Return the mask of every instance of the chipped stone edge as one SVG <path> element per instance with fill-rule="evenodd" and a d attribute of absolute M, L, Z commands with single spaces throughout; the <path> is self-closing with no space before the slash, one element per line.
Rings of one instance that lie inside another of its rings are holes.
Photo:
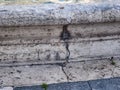
<path fill-rule="evenodd" d="M 98 4 L 48 4 L 30 5 L 16 5 L 0 6 L 0 26 L 21 26 L 38 25 L 57 25 L 74 24 L 89 23 L 93 23 L 110 22 L 115 22 L 120 21 L 120 4 L 118 3 L 100 3 Z"/>

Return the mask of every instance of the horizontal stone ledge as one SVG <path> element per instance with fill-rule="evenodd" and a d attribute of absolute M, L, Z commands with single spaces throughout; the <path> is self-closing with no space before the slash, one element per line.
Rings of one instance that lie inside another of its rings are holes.
<path fill-rule="evenodd" d="M 93 61 L 95 60 L 84 62 L 75 62 L 69 63 L 64 67 L 62 67 L 58 65 L 40 65 L 24 66 L 20 66 L 4 67 L 0 67 L 0 86 L 4 87 L 7 86 L 11 86 L 15 87 L 22 86 L 41 85 L 44 83 L 51 84 L 56 83 L 69 82 L 84 81 L 100 79 L 111 78 L 116 77 L 120 77 L 120 63 L 118 59 L 113 59 L 113 62 L 116 64 L 112 64 L 112 61 L 108 60 L 99 60 Z M 58 90 L 57 88 L 56 90 Z M 80 88 L 79 90 L 81 90 Z"/>
<path fill-rule="evenodd" d="M 31 5 L 18 5 L 0 6 L 0 26 L 21 26 L 38 25 L 56 25 L 73 24 L 90 23 L 107 22 L 113 22 L 120 21 L 120 4 L 118 3 L 111 4 L 107 3 L 103 3 L 99 4 L 49 4 Z"/>
<path fill-rule="evenodd" d="M 16 45 L 4 46 L 0 46 L 0 66 L 19 65 L 41 64 L 56 63 L 61 62 L 65 62 L 66 60 L 67 55 L 68 51 L 66 50 L 65 45 L 64 43 L 57 43 L 54 45 L 48 44 L 26 45 Z M 90 42 L 92 41 L 88 42 L 74 43 L 69 43 L 69 49 L 68 47 L 70 54 L 69 59 L 70 63 L 72 61 L 80 61 L 97 60 L 95 59 L 100 60 L 104 58 L 109 58 L 113 57 L 120 58 L 120 40 L 118 39 L 114 39 L 112 40 L 98 41 Z"/>

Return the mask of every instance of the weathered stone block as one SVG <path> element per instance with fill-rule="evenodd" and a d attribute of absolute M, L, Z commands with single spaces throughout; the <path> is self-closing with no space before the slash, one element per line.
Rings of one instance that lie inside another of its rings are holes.
<path fill-rule="evenodd" d="M 19 45 L 5 46 L 1 46 L 0 51 L 0 58 L 1 62 L 15 62 L 13 63 L 20 62 L 28 62 L 33 61 L 31 62 L 39 61 L 37 62 L 47 61 L 45 62 L 49 61 L 53 61 L 56 62 L 57 60 L 61 61 L 59 60 L 63 60 L 65 59 L 65 55 L 66 51 L 64 45 L 63 45 L 59 43 L 55 44 L 57 45 L 53 44 L 55 45 L 48 44 L 44 44 L 32 45 Z"/>
<path fill-rule="evenodd" d="M 22 86 L 27 85 L 40 85 L 44 83 L 50 84 L 51 83 L 57 83 L 64 82 L 68 81 L 66 79 L 66 77 L 62 71 L 62 68 L 60 66 L 54 65 L 40 65 L 36 66 L 26 66 L 10 67 L 0 67 L 0 86 L 20 86 L 24 85 Z"/>
<path fill-rule="evenodd" d="M 94 42 L 90 41 L 92 42 L 87 41 L 89 42 L 77 43 L 71 43 L 69 46 L 70 54 L 71 52 L 70 57 L 72 59 L 77 60 L 81 61 L 79 60 L 84 60 L 88 59 L 89 61 L 90 57 L 92 59 L 97 59 L 108 58 L 116 56 L 120 57 L 119 56 L 120 47 L 120 42 L 119 38 L 118 40 L 114 40 L 113 38 L 113 40 L 97 41 Z"/>

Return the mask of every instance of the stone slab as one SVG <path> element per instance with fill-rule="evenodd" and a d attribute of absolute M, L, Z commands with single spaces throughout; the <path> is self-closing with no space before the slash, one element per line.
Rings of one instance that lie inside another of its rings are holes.
<path fill-rule="evenodd" d="M 84 81 L 93 80 L 107 78 L 120 77 L 119 70 L 120 68 L 118 67 L 120 63 L 120 61 L 115 59 L 113 59 L 113 62 L 110 60 L 101 60 L 85 61 L 81 62 L 69 63 L 65 66 L 67 67 L 64 67 L 64 71 L 65 71 L 67 78 L 68 76 L 68 81 L 72 82 L 79 81 Z M 111 64 L 113 64 L 114 61 L 114 65 Z"/>
<path fill-rule="evenodd" d="M 78 61 L 82 60 L 80 61 L 84 60 L 99 59 L 99 60 L 101 59 L 108 58 L 116 56 L 116 57 L 118 56 L 119 58 L 120 44 L 120 39 L 116 39 L 115 41 L 114 39 L 112 40 L 99 41 L 91 42 L 93 41 L 89 42 L 74 43 L 70 43 L 69 46 L 70 55 L 70 59 L 75 60 L 80 60 Z"/>
<path fill-rule="evenodd" d="M 95 60 L 80 62 L 71 62 L 66 64 L 66 66 L 62 67 L 63 63 L 57 64 L 52 64 L 46 65 L 48 64 L 38 65 L 40 64 L 34 65 L 16 65 L 16 67 L 13 63 L 13 66 L 0 66 L 0 85 L 3 86 L 27 86 L 36 85 L 40 85 L 44 83 L 51 84 L 56 83 L 69 82 L 84 81 L 100 79 L 112 78 L 116 77 L 120 77 L 120 72 L 119 74 L 120 69 L 119 64 L 120 66 L 120 60 L 113 58 L 113 60 Z"/>
<path fill-rule="evenodd" d="M 64 44 L 57 43 L 55 44 L 41 44 L 35 45 L 37 44 L 27 45 L 20 45 L 4 46 L 0 46 L 0 61 L 3 62 L 12 62 L 16 63 L 19 62 L 17 63 L 22 62 L 40 62 L 49 61 L 53 62 L 51 61 L 65 60 L 66 54 L 66 52 Z"/>
<path fill-rule="evenodd" d="M 41 85 L 43 83 L 48 83 L 46 84 L 54 83 L 67 82 L 67 80 L 65 74 L 63 72 L 61 67 L 56 65 L 34 65 L 36 66 L 32 65 L 34 66 L 24 66 L 8 67 L 0 67 L 0 86 L 4 86 L 2 87 L 9 86 L 23 86 L 28 85 L 26 86 L 35 85 Z"/>
<path fill-rule="evenodd" d="M 91 4 L 49 4 L 31 5 L 16 5 L 0 6 L 0 26 L 23 26 L 40 25 L 59 25 L 64 24 L 62 25 L 68 24 L 72 24 L 89 23 L 106 22 L 111 22 L 120 21 L 120 7 L 119 3 L 115 2 L 117 3 L 109 3 Z"/>
<path fill-rule="evenodd" d="M 68 25 L 68 30 L 71 34 L 72 38 L 77 42 L 77 41 L 80 42 L 80 38 L 81 39 L 85 38 L 88 39 L 89 42 L 89 39 L 95 37 L 101 39 L 101 37 L 105 37 L 104 38 L 108 36 L 111 36 L 112 37 L 116 35 L 117 36 L 119 36 L 120 34 L 120 23 L 118 22 L 116 22 L 112 23 L 109 22 L 105 23 L 92 23 L 86 24 L 72 25 Z"/>
<path fill-rule="evenodd" d="M 25 44 L 37 44 L 41 43 L 43 44 L 48 43 L 52 43 L 59 42 L 60 40 L 60 35 L 63 30 L 61 29 L 63 29 L 61 25 L 60 26 L 56 26 L 52 25 L 54 26 L 37 26 L 21 27 L 0 27 L 0 45 L 10 45 Z"/>

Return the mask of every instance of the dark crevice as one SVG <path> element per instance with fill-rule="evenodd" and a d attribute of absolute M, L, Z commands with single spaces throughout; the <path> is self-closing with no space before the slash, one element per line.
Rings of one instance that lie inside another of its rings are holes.
<path fill-rule="evenodd" d="M 64 68 L 66 68 L 67 63 L 65 62 L 63 63 L 57 63 L 56 65 L 60 66 L 61 67 L 64 74 L 66 77 L 68 83 L 69 81 L 69 75 L 68 77 L 67 73 Z"/>
<path fill-rule="evenodd" d="M 66 53 L 66 55 L 65 60 L 67 61 L 61 64 L 59 64 L 62 68 L 62 70 L 66 77 L 68 82 L 69 82 L 69 75 L 68 77 L 67 73 L 64 68 L 65 68 L 67 64 L 69 61 L 70 56 L 69 43 L 69 39 L 71 39 L 71 35 L 69 31 L 68 30 L 68 25 L 64 25 L 63 27 L 63 31 L 62 31 L 60 36 L 60 40 L 63 40 L 65 45 Z"/>
<path fill-rule="evenodd" d="M 67 81 L 68 83 L 69 81 L 69 77 L 64 69 L 64 67 L 62 67 L 62 70 L 66 77 Z"/>
<path fill-rule="evenodd" d="M 69 44 L 66 40 L 65 42 L 65 46 L 66 50 L 66 53 L 67 51 L 65 59 L 68 64 L 70 56 Z"/>
<path fill-rule="evenodd" d="M 65 58 L 67 64 L 69 61 L 70 54 L 69 45 L 69 39 L 71 39 L 71 35 L 69 31 L 68 30 L 68 25 L 64 25 L 63 27 L 63 31 L 62 31 L 60 36 L 60 40 L 63 40 L 65 45 L 66 53 L 66 57 Z"/>

